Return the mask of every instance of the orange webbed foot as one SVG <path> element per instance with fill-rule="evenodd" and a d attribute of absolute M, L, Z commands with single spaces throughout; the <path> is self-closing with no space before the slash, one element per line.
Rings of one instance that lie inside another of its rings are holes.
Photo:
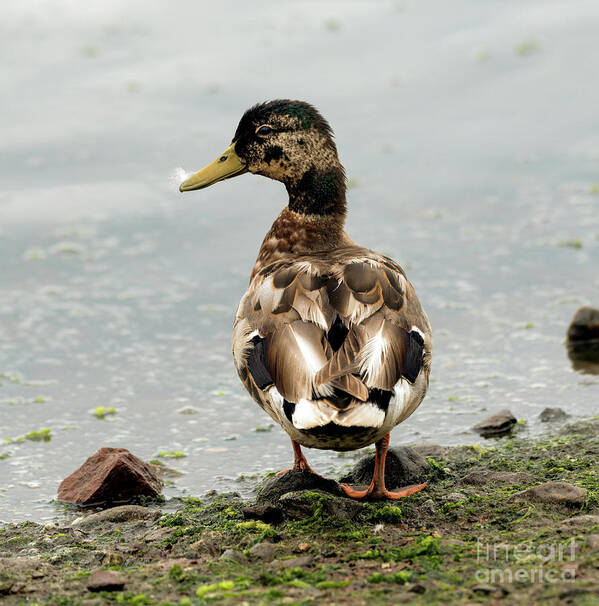
<path fill-rule="evenodd" d="M 388 491 L 385 487 L 375 489 L 373 485 L 364 490 L 356 490 L 345 484 L 340 485 L 346 495 L 350 497 L 350 498 L 359 499 L 369 498 L 375 500 L 381 500 L 388 499 L 395 500 L 412 495 L 426 488 L 427 483 L 407 487 L 399 491 Z"/>

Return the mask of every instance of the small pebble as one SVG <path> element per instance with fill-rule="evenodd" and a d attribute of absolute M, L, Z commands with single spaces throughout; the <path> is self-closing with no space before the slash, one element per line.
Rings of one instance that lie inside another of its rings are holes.
<path fill-rule="evenodd" d="M 125 585 L 125 580 L 117 573 L 113 571 L 99 570 L 93 572 L 89 578 L 86 585 L 89 591 L 95 592 L 100 591 L 115 591 L 122 590 Z"/>
<path fill-rule="evenodd" d="M 247 564 L 247 560 L 245 556 L 240 552 L 236 550 L 232 549 L 226 549 L 220 557 L 220 560 L 230 560 L 236 562 L 240 564 Z"/>
<path fill-rule="evenodd" d="M 505 409 L 490 416 L 483 421 L 474 426 L 473 429 L 483 437 L 497 437 L 508 434 L 517 422 L 516 418 L 509 410 Z"/>
<path fill-rule="evenodd" d="M 265 561 L 272 561 L 274 558 L 274 548 L 272 544 L 267 542 L 263 542 L 257 544 L 250 548 L 249 552 L 253 559 L 257 559 Z"/>
<path fill-rule="evenodd" d="M 281 568 L 300 568 L 311 567 L 314 561 L 313 557 L 308 555 L 309 556 L 302 556 L 294 558 L 283 560 L 277 560 L 275 563 Z"/>
<path fill-rule="evenodd" d="M 458 502 L 467 499 L 467 495 L 463 493 L 459 492 L 453 492 L 446 495 L 442 499 L 444 503 L 453 502 Z"/>
<path fill-rule="evenodd" d="M 523 491 L 516 493 L 510 497 L 510 501 L 525 501 L 545 503 L 551 503 L 567 505 L 582 505 L 586 499 L 587 491 L 581 487 L 572 485 L 564 482 L 553 482 L 553 481 L 537 485 Z"/>
<path fill-rule="evenodd" d="M 587 544 L 589 548 L 593 551 L 599 551 L 599 534 L 592 534 L 587 537 Z"/>

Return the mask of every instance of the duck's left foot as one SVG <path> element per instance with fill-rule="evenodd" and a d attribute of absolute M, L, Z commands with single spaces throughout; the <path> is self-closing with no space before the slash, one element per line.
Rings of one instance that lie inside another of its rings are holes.
<path fill-rule="evenodd" d="M 388 433 L 386 436 L 376 443 L 376 451 L 375 464 L 372 482 L 368 488 L 364 490 L 356 490 L 345 484 L 340 485 L 347 496 L 357 499 L 370 498 L 374 500 L 393 499 L 398 499 L 412 495 L 426 488 L 427 484 L 425 483 L 406 487 L 399 491 L 395 492 L 387 490 L 385 483 L 385 463 L 390 437 Z"/>
<path fill-rule="evenodd" d="M 324 477 L 317 473 L 311 468 L 302 452 L 299 444 L 292 439 L 292 443 L 294 451 L 294 463 L 292 467 L 284 469 L 276 473 L 276 475 L 281 475 L 289 471 L 307 471 L 311 473 L 320 477 Z"/>
<path fill-rule="evenodd" d="M 289 468 L 284 469 L 276 473 L 275 475 L 281 475 L 289 471 L 307 471 L 315 475 L 320 475 L 315 472 L 309 465 L 306 459 L 302 457 L 299 461 L 295 461 L 293 466 Z"/>
<path fill-rule="evenodd" d="M 370 498 L 374 500 L 394 499 L 398 499 L 412 495 L 426 488 L 427 483 L 407 487 L 399 491 L 390 491 L 383 487 L 375 490 L 373 485 L 364 490 L 356 490 L 345 484 L 339 484 L 347 496 L 355 499 Z"/>

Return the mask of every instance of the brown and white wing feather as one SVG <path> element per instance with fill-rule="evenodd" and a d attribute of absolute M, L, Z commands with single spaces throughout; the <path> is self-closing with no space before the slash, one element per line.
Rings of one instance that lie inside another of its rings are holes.
<path fill-rule="evenodd" d="M 402 378 L 413 381 L 423 367 L 427 383 L 430 363 L 430 327 L 411 286 L 400 267 L 385 257 L 358 247 L 348 248 L 275 263 L 265 268 L 256 275 L 239 307 L 234 332 L 234 351 L 236 365 L 242 377 L 251 373 L 251 369 L 242 368 L 252 339 L 264 339 L 265 376 L 269 376 L 281 397 L 290 402 L 319 400 L 313 404 L 319 410 L 324 422 L 333 418 L 321 412 L 327 405 L 345 415 L 343 425 L 360 413 L 349 410 L 367 403 L 371 389 L 391 391 Z M 414 348 L 415 338 L 422 347 Z M 339 391 L 346 394 L 340 401 Z"/>

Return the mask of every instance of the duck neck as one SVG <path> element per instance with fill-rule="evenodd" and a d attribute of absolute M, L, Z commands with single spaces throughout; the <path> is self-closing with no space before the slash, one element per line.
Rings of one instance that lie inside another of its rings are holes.
<path fill-rule="evenodd" d="M 289 178 L 284 181 L 289 197 L 288 208 L 297 214 L 323 216 L 339 215 L 344 218 L 346 213 L 346 199 L 345 195 L 346 189 L 344 168 L 338 163 L 332 166 L 322 169 L 314 165 L 310 166 L 299 178 Z"/>
<path fill-rule="evenodd" d="M 296 256 L 313 252 L 330 250 L 353 244 L 344 230 L 346 210 L 345 187 L 345 177 L 343 169 L 341 165 L 321 171 L 312 166 L 299 179 L 284 182 L 289 194 L 289 202 L 274 222 L 264 239 L 253 271 L 252 277 L 265 266 L 284 257 Z"/>

